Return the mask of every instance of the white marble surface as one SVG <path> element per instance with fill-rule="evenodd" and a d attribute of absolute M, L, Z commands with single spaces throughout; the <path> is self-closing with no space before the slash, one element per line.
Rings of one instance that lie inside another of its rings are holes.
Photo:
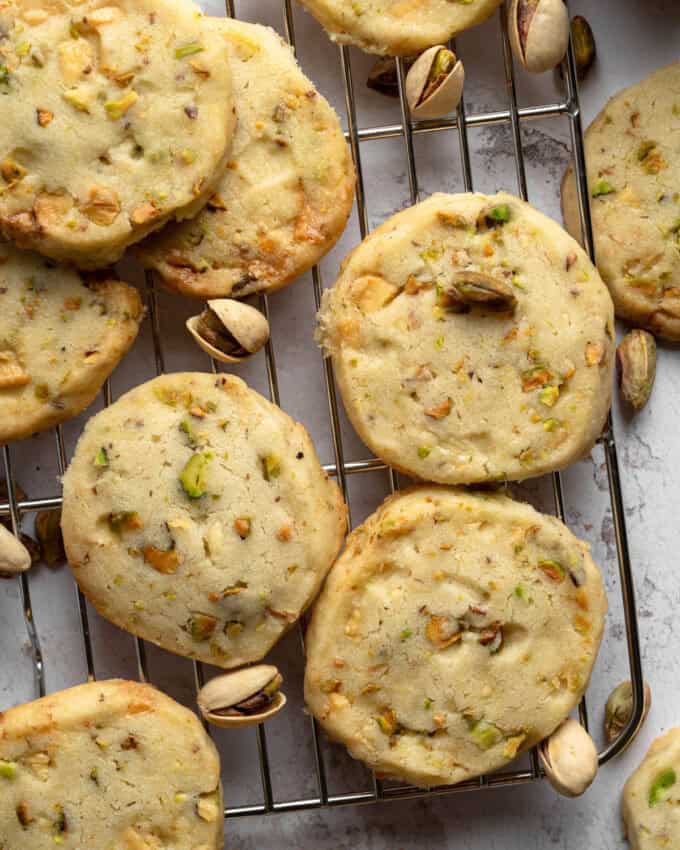
<path fill-rule="evenodd" d="M 226 825 L 226 848 L 270 850 L 286 847 L 320 850 L 422 848 L 426 850 L 542 850 L 546 848 L 623 848 L 618 808 L 619 789 L 653 737 L 680 720 L 677 606 L 680 601 L 680 529 L 676 471 L 680 466 L 680 374 L 677 349 L 661 345 L 657 383 L 651 403 L 635 420 L 615 406 L 616 427 L 636 588 L 644 667 L 655 698 L 651 716 L 630 751 L 604 768 L 590 791 L 579 801 L 558 799 L 545 784 L 482 792 L 469 792 L 435 799 L 230 820 Z M 675 0 L 571 0 L 571 11 L 587 15 L 595 30 L 600 57 L 580 90 L 585 120 L 590 121 L 608 95 L 663 64 L 680 58 L 680 8 Z M 604 699 L 613 685 L 626 676 L 626 653 L 613 534 L 602 455 L 599 451 L 564 476 L 570 526 L 589 541 L 605 575 L 611 606 L 605 639 L 588 696 L 592 726 L 598 736 Z M 271 299 L 282 406 L 309 426 L 325 463 L 333 460 L 320 357 L 311 339 L 315 301 L 309 276 Z M 73 584 L 67 569 L 52 572 L 39 566 L 30 578 L 36 622 L 45 654 L 48 690 L 82 681 L 87 674 Z M 275 800 L 315 795 L 309 723 L 300 706 L 301 665 L 298 638 L 294 632 L 272 655 L 287 675 L 291 706 L 267 727 Z M 466 100 L 469 114 L 507 107 L 498 16 L 491 21 L 459 38 L 458 48 L 467 68 Z M 559 220 L 558 186 L 568 155 L 568 124 L 561 119 L 523 124 L 530 201 Z M 0 710 L 33 696 L 31 669 L 16 582 L 0 583 Z M 362 144 L 370 223 L 372 227 L 410 200 L 402 140 Z M 338 53 L 307 14 L 294 9 L 300 63 L 346 119 Z M 509 128 L 501 126 L 470 130 L 475 189 L 517 189 Z M 261 801 L 255 737 L 249 732 L 218 735 L 228 804 L 251 804 Z M 456 133 L 417 138 L 416 153 L 422 197 L 436 190 L 458 191 L 463 187 Z M 11 448 L 15 475 L 30 496 L 59 494 L 53 434 L 47 434 Z M 137 676 L 133 640 L 90 612 L 97 676 Z M 160 294 L 167 370 L 206 368 L 205 359 L 188 344 L 181 325 L 194 306 L 181 298 Z M 360 127 L 400 121 L 398 104 L 364 89 L 371 58 L 352 52 Z M 151 680 L 182 701 L 192 705 L 192 672 L 190 663 L 153 648 L 148 649 Z M 149 326 L 112 380 L 114 397 L 155 372 Z M 370 778 L 337 748 L 323 746 L 331 792 L 366 789 Z M 351 478 L 351 501 L 355 523 L 372 510 L 387 488 L 385 473 Z M 559 82 L 548 75 L 538 79 L 518 73 L 519 105 L 551 102 L 559 98 Z M 236 0 L 238 16 L 269 23 L 284 32 L 280 0 Z M 325 283 L 331 282 L 343 255 L 359 240 L 355 216 L 344 237 L 322 266 Z M 519 494 L 550 509 L 550 483 L 539 481 L 518 489 Z M 241 371 L 245 378 L 264 393 L 267 389 L 264 359 L 259 357 Z M 367 456 L 345 422 L 344 435 L 348 460 Z M 69 453 L 84 422 L 84 416 L 64 428 Z M 207 11 L 222 13 L 221 0 L 204 1 Z"/>

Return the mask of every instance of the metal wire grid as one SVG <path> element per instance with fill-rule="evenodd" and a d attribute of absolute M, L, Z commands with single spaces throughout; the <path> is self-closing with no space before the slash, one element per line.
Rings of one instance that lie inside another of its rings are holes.
<path fill-rule="evenodd" d="M 465 192 L 473 190 L 468 137 L 468 128 L 509 123 L 514 149 L 518 192 L 525 201 L 528 197 L 520 124 L 527 120 L 566 117 L 569 122 L 583 241 L 592 258 L 594 250 L 575 62 L 571 45 L 563 66 L 567 98 L 562 102 L 523 108 L 517 106 L 513 61 L 509 43 L 505 3 L 499 9 L 508 109 L 468 116 L 463 99 L 454 118 L 413 122 L 404 95 L 404 63 L 396 60 L 402 123 L 363 128 L 358 127 L 349 49 L 342 45 L 338 51 L 344 87 L 348 130 L 345 134 L 352 151 L 357 177 L 356 189 L 359 225 L 362 239 L 369 231 L 362 165 L 361 144 L 396 137 L 403 141 L 412 204 L 420 199 L 413 141 L 417 134 L 457 132 Z M 371 790 L 330 795 L 316 721 L 310 720 L 316 772 L 317 795 L 286 801 L 274 800 L 265 727 L 260 725 L 256 731 L 263 802 L 225 809 L 225 817 L 241 816 L 430 796 L 528 783 L 542 776 L 536 750 L 532 751 L 530 769 L 508 771 L 476 779 L 451 787 L 434 788 L 426 791 L 406 786 L 386 786 L 374 776 Z M 598 755 L 602 765 L 628 746 L 641 724 L 643 709 L 643 684 L 632 572 L 627 539 L 616 446 L 610 418 L 600 441 L 604 449 L 617 551 L 634 705 L 633 715 L 622 735 Z M 345 460 L 332 363 L 324 360 L 324 373 L 335 462 L 324 468 L 337 479 L 349 506 L 347 476 L 385 469 L 392 491 L 399 485 L 396 473 L 375 457 L 351 463 Z M 17 501 L 9 446 L 3 445 L 2 456 L 9 500 L 0 504 L 0 515 L 10 517 L 14 534 L 19 533 L 22 515 L 61 506 L 61 496 Z M 25 573 L 19 578 L 24 617 L 32 654 L 35 695 L 45 695 L 44 662 L 32 613 L 29 576 Z M 166 371 L 153 275 L 146 273 L 147 297 L 157 375 Z M 97 679 L 85 598 L 76 590 L 89 681 Z M 266 365 L 270 399 L 278 405 L 280 400 L 274 348 L 271 341 L 266 346 Z M 564 498 L 560 473 L 552 474 L 552 486 L 556 516 L 564 521 Z M 291 0 L 282 0 L 285 31 L 291 46 L 296 47 Z M 135 639 L 139 679 L 149 681 L 144 641 Z M 67 464 L 62 428 L 55 429 L 58 472 L 62 476 Z M 322 284 L 320 268 L 311 271 L 315 304 L 320 307 Z M 193 662 L 196 689 L 203 685 L 203 668 L 200 662 Z M 579 708 L 580 721 L 587 727 L 588 719 L 585 697 Z M 269 318 L 269 304 L 266 294 L 259 297 L 261 311 Z M 226 15 L 235 16 L 234 0 L 225 0 Z M 103 391 L 105 405 L 111 404 L 111 391 L 108 381 Z M 304 629 L 299 624 L 299 638 L 304 653 Z"/>

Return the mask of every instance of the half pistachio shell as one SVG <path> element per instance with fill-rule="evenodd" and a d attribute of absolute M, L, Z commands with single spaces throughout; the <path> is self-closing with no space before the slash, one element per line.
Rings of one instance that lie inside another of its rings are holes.
<path fill-rule="evenodd" d="M 568 718 L 549 738 L 542 742 L 539 748 L 539 754 L 548 780 L 555 790 L 566 797 L 576 797 L 582 795 L 592 783 L 598 770 L 598 755 L 596 747 L 592 739 L 585 729 L 573 718 Z"/>
<path fill-rule="evenodd" d="M 513 0 L 509 14 L 509 33 L 511 45 L 516 57 L 525 69 L 531 73 L 541 73 L 555 68 L 565 56 L 569 42 L 570 26 L 568 12 L 564 0 Z"/>
<path fill-rule="evenodd" d="M 465 76 L 463 64 L 454 53 L 444 46 L 438 45 L 427 50 L 417 59 L 407 74 L 405 85 L 405 92 L 412 116 L 418 119 L 438 118 L 455 110 L 461 100 Z"/>
<path fill-rule="evenodd" d="M 199 346 L 216 360 L 228 363 L 239 363 L 257 353 L 269 340 L 270 332 L 269 325 L 266 319 L 258 310 L 244 303 L 231 299 L 219 299 L 207 301 L 207 308 L 200 315 L 189 318 L 186 323 L 186 327 Z"/>
<path fill-rule="evenodd" d="M 32 558 L 30 553 L 20 540 L 6 528 L 0 524 L 0 576 L 13 576 L 27 571 L 31 566 L 32 562 Z"/>
<path fill-rule="evenodd" d="M 279 689 L 283 680 L 276 667 L 269 665 L 258 665 L 214 678 L 201 689 L 197 699 L 199 708 L 204 719 L 213 725 L 225 728 L 236 728 L 257 725 L 264 722 L 282 709 L 286 703 L 286 697 Z"/>

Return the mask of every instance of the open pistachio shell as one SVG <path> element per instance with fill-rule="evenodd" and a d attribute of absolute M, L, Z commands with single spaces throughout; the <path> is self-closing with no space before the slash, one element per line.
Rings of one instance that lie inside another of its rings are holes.
<path fill-rule="evenodd" d="M 563 59 L 568 47 L 570 28 L 568 12 L 564 0 L 513 0 L 509 14 L 509 33 L 512 49 L 521 65 L 531 73 L 541 73 L 555 68 Z"/>
<path fill-rule="evenodd" d="M 200 711 L 206 721 L 214 725 L 225 728 L 236 728 L 257 725 L 265 721 L 281 710 L 286 703 L 286 696 L 278 690 L 283 680 L 276 667 L 269 665 L 258 665 L 214 678 L 201 689 L 197 699 Z"/>
<path fill-rule="evenodd" d="M 0 576 L 11 576 L 22 573 L 28 570 L 32 563 L 31 555 L 21 541 L 2 525 L 0 525 Z"/>
<path fill-rule="evenodd" d="M 576 797 L 582 795 L 592 783 L 598 770 L 598 754 L 593 740 L 584 728 L 573 718 L 568 718 L 550 737 L 540 744 L 539 753 L 548 781 L 560 794 L 569 797 Z"/>
<path fill-rule="evenodd" d="M 204 312 L 187 320 L 186 327 L 200 347 L 216 360 L 229 363 L 239 363 L 257 353 L 268 341 L 270 332 L 267 320 L 258 310 L 244 303 L 231 299 L 218 299 L 209 301 Z"/>
<path fill-rule="evenodd" d="M 412 116 L 417 119 L 426 118 L 438 118 L 455 110 L 461 100 L 464 84 L 464 68 L 462 62 L 456 58 L 455 54 L 444 46 L 439 45 L 428 49 L 417 59 L 407 74 L 405 85 L 405 92 Z"/>

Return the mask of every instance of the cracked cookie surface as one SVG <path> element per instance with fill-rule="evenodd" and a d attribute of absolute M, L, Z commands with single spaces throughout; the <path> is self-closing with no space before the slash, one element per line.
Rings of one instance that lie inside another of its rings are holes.
<path fill-rule="evenodd" d="M 0 229 L 8 238 L 57 260 L 70 261 L 84 268 L 99 268 L 118 260 L 125 248 L 170 219 L 194 215 L 206 201 L 225 166 L 234 120 L 226 47 L 205 22 L 197 6 L 187 0 L 87 0 L 77 3 L 55 0 L 40 6 L 31 0 L 8 0 L 0 8 L 0 97 L 7 120 L 0 125 Z"/>
<path fill-rule="evenodd" d="M 160 850 L 222 850 L 223 810 L 219 759 L 213 744 L 195 714 L 149 685 L 119 680 L 88 683 L 0 713 L 0 833 L 3 850 L 53 850 L 54 846 L 95 850 Z"/>
<path fill-rule="evenodd" d="M 586 688 L 601 640 L 607 603 L 600 574 L 585 545 L 557 520 L 501 495 L 473 494 L 456 488 L 417 487 L 391 497 L 349 537 L 345 551 L 332 569 L 315 607 L 306 638 L 305 702 L 328 734 L 379 774 L 427 787 L 455 783 L 498 769 L 550 734 L 575 706 Z"/>
<path fill-rule="evenodd" d="M 420 52 L 433 45 L 445 43 L 463 30 L 480 23 L 490 16 L 500 4 L 501 0 L 300 0 L 301 4 L 322 24 L 333 40 L 343 44 L 353 44 L 370 53 L 397 55 L 409 55 Z"/>
<path fill-rule="evenodd" d="M 354 199 L 354 170 L 338 116 L 300 69 L 290 47 L 270 28 L 234 20 L 212 21 L 212 25 L 228 46 L 238 121 L 228 166 L 206 208 L 192 221 L 168 226 L 159 234 L 137 246 L 135 253 L 144 265 L 154 269 L 168 287 L 197 298 L 239 297 L 256 292 L 271 292 L 295 280 L 329 251 L 344 229 Z"/>
<path fill-rule="evenodd" d="M 325 475 L 306 430 L 234 376 L 182 373 L 160 377 L 133 390 L 89 421 L 64 480 L 62 527 L 68 560 L 81 589 L 102 615 L 125 629 L 171 651 L 227 668 L 260 660 L 297 619 L 315 596 L 341 545 L 346 527 L 346 511 L 338 487 Z"/>
<path fill-rule="evenodd" d="M 612 295 L 618 317 L 673 341 L 680 341 L 680 196 L 678 192 L 678 173 L 680 169 L 680 66 L 679 62 L 656 72 L 612 98 L 587 130 L 585 140 L 588 186 L 598 268 Z M 562 185 L 562 205 L 565 224 L 570 233 L 580 240 L 580 219 L 573 170 L 570 166 Z"/>
<path fill-rule="evenodd" d="M 47 429 L 76 416 L 91 403 L 116 366 L 135 341 L 144 313 L 137 289 L 115 280 L 87 280 L 71 269 L 56 267 L 39 255 L 0 243 L 0 443 L 10 442 Z"/>
<path fill-rule="evenodd" d="M 437 195 L 388 219 L 347 256 L 335 285 L 325 294 L 319 317 L 319 340 L 332 359 L 346 410 L 361 438 L 382 460 L 416 478 L 450 484 L 522 479 L 565 467 L 589 452 L 601 432 L 610 406 L 614 356 L 613 304 L 600 275 L 575 241 L 554 222 L 510 194 L 490 196 L 478 194 Z"/>

